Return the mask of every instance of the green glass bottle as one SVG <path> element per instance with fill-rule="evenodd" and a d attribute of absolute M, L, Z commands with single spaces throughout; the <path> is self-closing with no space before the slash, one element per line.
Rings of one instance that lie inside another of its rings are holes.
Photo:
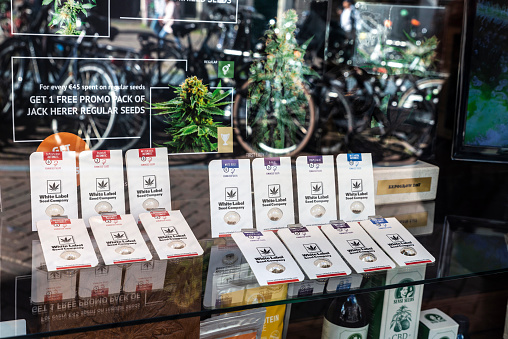
<path fill-rule="evenodd" d="M 338 298 L 333 301 L 325 314 L 321 339 L 366 339 L 369 325 L 369 308 L 367 303 L 362 295 L 348 295 L 350 296 Z"/>

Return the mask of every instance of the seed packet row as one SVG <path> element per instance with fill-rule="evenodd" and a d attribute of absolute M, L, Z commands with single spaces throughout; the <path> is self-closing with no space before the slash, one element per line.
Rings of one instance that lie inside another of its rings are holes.
<path fill-rule="evenodd" d="M 50 220 L 52 216 L 66 215 L 71 219 L 78 219 L 77 161 L 78 157 L 75 151 L 64 152 L 35 152 L 30 155 L 30 171 L 32 218 L 32 230 L 36 231 L 36 222 L 40 220 Z M 114 211 L 121 215 L 125 214 L 124 177 L 123 168 L 124 164 L 121 150 L 95 150 L 79 152 L 79 173 L 81 216 L 87 226 L 89 218 L 104 212 Z M 170 207 L 171 201 L 167 148 L 149 148 L 147 149 L 133 149 L 126 152 L 125 157 L 129 195 L 130 213 L 137 218 L 140 214 L 161 206 Z"/>
<path fill-rule="evenodd" d="M 212 160 L 209 165 L 211 228 L 212 237 L 225 237 L 246 228 L 252 228 L 254 224 L 252 213 L 254 209 L 256 229 L 261 231 L 285 229 L 290 224 L 295 224 L 293 189 L 293 174 L 290 157 L 278 157 L 274 158 L 257 158 L 251 162 L 247 159 Z M 333 156 L 299 156 L 296 161 L 297 194 L 299 223 L 305 226 L 320 226 L 337 219 L 336 180 Z M 353 221 L 365 220 L 370 215 L 375 215 L 374 194 L 374 185 L 371 154 L 339 154 L 336 160 L 339 190 L 339 211 L 342 220 Z M 253 180 L 254 200 L 255 208 L 253 209 L 251 180 Z"/>
<path fill-rule="evenodd" d="M 48 271 L 84 268 L 97 266 L 98 261 L 85 224 L 82 219 L 70 219 L 66 217 L 55 217 L 50 220 L 41 220 L 37 224 L 42 247 Z M 125 264 L 148 261 L 152 259 L 152 255 L 145 242 L 133 215 L 121 215 L 111 212 L 91 217 L 89 221 L 95 240 L 106 265 L 119 264 Z M 203 255 L 203 250 L 191 230 L 180 211 L 157 210 L 141 215 L 143 225 L 160 259 L 169 259 Z"/>

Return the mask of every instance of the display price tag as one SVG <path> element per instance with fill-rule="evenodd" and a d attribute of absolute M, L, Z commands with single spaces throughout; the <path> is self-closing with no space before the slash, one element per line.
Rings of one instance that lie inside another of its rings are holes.
<path fill-rule="evenodd" d="M 119 294 L 121 290 L 122 276 L 122 267 L 114 265 L 110 266 L 100 265 L 99 266 L 89 269 L 80 270 L 79 279 L 79 285 L 78 294 L 80 298 L 85 298 L 106 297 L 110 295 Z"/>
<path fill-rule="evenodd" d="M 387 255 L 364 230 L 357 222 L 346 223 L 338 221 L 322 226 L 321 230 L 339 251 L 345 259 L 354 269 L 358 273 L 371 272 L 391 269 L 395 267 L 394 263 Z"/>
<path fill-rule="evenodd" d="M 31 291 L 31 302 L 38 304 L 43 303 L 59 302 L 63 300 L 73 299 L 75 297 L 76 283 L 76 275 L 74 271 L 66 272 L 58 271 L 48 272 L 46 268 L 46 262 L 44 258 L 40 241 L 34 240 L 32 242 L 32 268 Z"/>
<path fill-rule="evenodd" d="M 280 158 L 257 158 L 253 160 L 252 165 L 254 188 L 255 209 L 256 221 L 256 228 L 261 231 L 268 230 L 274 230 L 287 227 L 287 225 L 295 223 L 294 216 L 293 187 L 291 164 L 291 159 L 288 157 Z"/>
<path fill-rule="evenodd" d="M 360 222 L 360 224 L 392 259 L 400 266 L 406 266 L 431 263 L 435 262 L 435 258 L 430 254 L 398 220 L 394 218 L 384 218 L 377 216 Z"/>
<path fill-rule="evenodd" d="M 130 293 L 144 291 L 152 291 L 164 289 L 164 284 L 167 266 L 167 261 L 153 260 L 134 264 L 126 268 L 124 287 L 124 292 Z"/>
<path fill-rule="evenodd" d="M 76 152 L 72 151 L 67 151 L 63 152 L 35 152 L 30 155 L 30 175 L 31 197 L 32 221 L 32 232 L 37 230 L 36 222 L 40 220 L 49 220 L 52 216 L 61 215 L 66 215 L 73 219 L 78 219 L 78 213 L 77 182 L 76 171 Z"/>
<path fill-rule="evenodd" d="M 375 215 L 375 196 L 373 172 L 371 153 L 349 153 L 347 154 L 339 154 L 336 159 L 338 179 L 339 214 L 341 220 L 348 221 L 357 221 L 364 220 L 370 215 Z"/>
<path fill-rule="evenodd" d="M 124 264 L 151 260 L 152 256 L 143 238 L 135 220 L 132 215 L 103 215 L 101 216 L 94 216 L 89 219 L 90 225 L 100 251 L 106 265 L 119 264 Z"/>
<path fill-rule="evenodd" d="M 337 219 L 336 202 L 335 175 L 333 161 L 333 156 L 301 156 L 297 158 L 296 164 L 298 191 L 298 198 L 299 220 L 302 225 L 322 225 L 331 220 Z"/>
<path fill-rule="evenodd" d="M 120 214 L 125 214 L 124 178 L 123 169 L 123 159 L 121 150 L 102 150 L 100 151 L 84 151 L 80 153 L 79 158 L 81 191 L 81 201 L 82 217 L 87 225 L 90 217 L 101 213 L 114 211 Z"/>
<path fill-rule="evenodd" d="M 171 209 L 170 181 L 169 172 L 167 148 L 161 147 L 159 148 L 133 149 L 126 151 L 126 163 L 128 186 L 130 213 L 137 219 L 140 214 L 155 208 L 161 207 Z"/>
<path fill-rule="evenodd" d="M 214 160 L 209 163 L 210 198 L 211 224 L 211 232 L 213 237 L 227 236 L 244 228 L 253 228 L 252 210 L 250 159 L 232 159 L 230 160 Z"/>
<path fill-rule="evenodd" d="M 277 233 L 305 273 L 309 279 L 316 279 L 347 275 L 351 273 L 351 270 L 321 231 L 316 226 L 302 227 L 292 227 L 279 230 Z"/>
<path fill-rule="evenodd" d="M 233 238 L 244 255 L 254 274 L 259 284 L 263 286 L 303 281 L 304 275 L 288 251 L 277 237 L 275 233 L 271 231 L 261 232 L 253 230 L 254 231 L 246 231 L 232 234 Z"/>
<path fill-rule="evenodd" d="M 37 224 L 38 233 L 45 258 L 48 271 L 52 271 L 93 267 L 97 266 L 98 261 L 85 224 L 81 219 L 56 218 L 56 219 L 38 221 Z"/>
<path fill-rule="evenodd" d="M 181 212 L 177 210 L 173 211 L 167 211 L 153 211 L 149 213 L 143 213 L 139 216 L 142 224 L 146 231 L 160 259 L 170 259 L 194 256 L 198 256 L 203 254 L 203 250 Z"/>

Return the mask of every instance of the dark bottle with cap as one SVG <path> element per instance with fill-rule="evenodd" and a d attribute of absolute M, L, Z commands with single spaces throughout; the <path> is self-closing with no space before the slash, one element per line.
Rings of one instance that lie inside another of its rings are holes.
<path fill-rule="evenodd" d="M 369 311 L 367 302 L 362 295 L 349 295 L 349 296 L 338 298 L 333 301 L 325 314 L 321 339 L 366 339 L 369 325 Z"/>

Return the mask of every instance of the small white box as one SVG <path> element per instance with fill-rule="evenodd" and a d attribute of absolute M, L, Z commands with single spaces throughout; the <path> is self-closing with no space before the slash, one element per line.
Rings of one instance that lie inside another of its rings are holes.
<path fill-rule="evenodd" d="M 397 204 L 376 205 L 376 213 L 386 218 L 393 217 L 397 219 L 401 224 L 407 228 L 413 236 L 432 234 L 434 226 L 435 206 L 435 201 L 417 201 L 413 202 Z"/>
<path fill-rule="evenodd" d="M 418 334 L 418 339 L 426 339 L 457 338 L 458 330 L 459 325 L 450 317 L 448 315 L 436 308 L 427 310 L 421 311 L 420 318 L 420 324 Z"/>
<path fill-rule="evenodd" d="M 436 198 L 437 187 L 439 172 L 439 167 L 422 161 L 418 161 L 411 165 L 399 166 L 375 167 L 374 170 L 375 200 L 375 205 L 409 202 L 413 201 L 432 200 Z"/>

